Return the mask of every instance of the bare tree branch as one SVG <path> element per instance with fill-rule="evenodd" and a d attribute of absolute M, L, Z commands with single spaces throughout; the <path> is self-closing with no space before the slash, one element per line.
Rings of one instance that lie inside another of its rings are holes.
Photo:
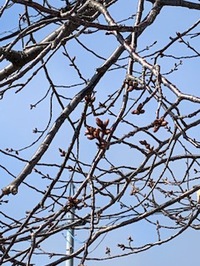
<path fill-rule="evenodd" d="M 199 150 L 200 98 L 198 87 L 199 79 L 198 73 L 200 22 L 196 10 L 199 10 L 199 3 L 193 1 L 149 0 L 127 1 L 109 0 L 45 1 L 4 0 L 0 12 L 0 20 L 4 26 L 0 33 L 0 66 L 1 130 L 0 165 L 1 187 L 0 201 L 1 205 L 0 218 L 0 265 L 43 265 L 54 266 L 69 261 L 79 266 L 92 265 L 97 261 L 104 264 L 113 258 L 123 261 L 127 256 L 146 251 L 155 246 L 163 245 L 175 239 L 187 230 L 199 230 L 200 160 Z M 174 18 L 182 17 L 187 7 L 188 20 L 176 25 Z M 150 234 L 140 237 L 144 227 Z"/>

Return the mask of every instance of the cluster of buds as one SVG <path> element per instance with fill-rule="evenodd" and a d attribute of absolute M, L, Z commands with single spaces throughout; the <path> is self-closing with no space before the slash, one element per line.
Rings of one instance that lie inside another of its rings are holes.
<path fill-rule="evenodd" d="M 153 132 L 157 132 L 160 128 L 160 127 L 164 127 L 167 126 L 168 122 L 165 120 L 163 116 L 158 119 L 156 119 L 153 123 L 153 128 L 154 126 L 153 131 Z"/>
<path fill-rule="evenodd" d="M 96 97 L 91 95 L 91 94 L 89 94 L 85 96 L 85 101 L 90 107 L 92 105 L 96 98 L 94 98 Z"/>
<path fill-rule="evenodd" d="M 132 186 L 132 189 L 130 193 L 131 196 L 137 194 L 139 192 L 139 188 L 135 187 L 137 186 Z"/>
<path fill-rule="evenodd" d="M 152 188 L 155 186 L 155 183 L 153 179 L 150 179 L 148 183 L 148 185 L 151 189 Z"/>
<path fill-rule="evenodd" d="M 124 251 L 126 248 L 127 247 L 123 244 L 118 244 L 118 247 L 122 249 Z"/>
<path fill-rule="evenodd" d="M 152 152 L 154 148 L 153 146 L 151 147 L 149 143 L 145 140 L 140 140 L 142 141 L 139 141 L 141 145 L 144 145 L 146 149 L 150 152 Z"/>
<path fill-rule="evenodd" d="M 14 153 L 17 155 L 19 155 L 19 152 L 18 151 L 11 148 L 6 148 L 5 150 L 10 153 L 16 152 Z"/>
<path fill-rule="evenodd" d="M 65 157 L 66 153 L 65 151 L 60 148 L 59 149 L 60 155 L 61 157 Z"/>
<path fill-rule="evenodd" d="M 133 80 L 129 79 L 125 81 L 125 83 L 127 86 L 127 91 L 130 92 L 134 90 L 140 90 L 142 89 L 138 87 L 138 82 L 135 80 Z"/>
<path fill-rule="evenodd" d="M 108 247 L 106 247 L 105 255 L 106 253 L 109 257 L 111 253 L 111 251 L 109 247 Z"/>
<path fill-rule="evenodd" d="M 87 126 L 87 130 L 86 130 L 85 134 L 89 140 L 97 139 L 95 140 L 99 141 L 96 143 L 99 148 L 102 149 L 107 149 L 108 145 L 107 141 L 103 138 L 110 133 L 110 129 L 107 128 L 107 127 L 109 123 L 109 119 L 102 121 L 101 119 L 97 118 L 96 119 L 96 124 L 98 127 L 96 128 L 91 126 Z"/>
<path fill-rule="evenodd" d="M 143 105 L 141 102 L 136 109 L 132 111 L 132 114 L 136 114 L 139 115 L 145 113 L 145 110 L 143 109 Z"/>
<path fill-rule="evenodd" d="M 69 198 L 68 196 L 68 205 L 72 208 L 73 207 L 77 207 L 77 205 L 82 201 L 79 199 L 77 199 L 70 196 Z"/>

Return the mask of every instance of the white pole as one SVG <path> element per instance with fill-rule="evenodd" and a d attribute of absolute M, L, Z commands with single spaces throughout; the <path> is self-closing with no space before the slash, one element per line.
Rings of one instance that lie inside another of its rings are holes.
<path fill-rule="evenodd" d="M 66 239 L 66 254 L 69 255 L 73 253 L 74 249 L 74 230 L 73 228 L 69 228 L 68 230 L 67 228 Z M 74 214 L 75 208 L 72 208 L 71 212 L 67 213 L 67 217 L 68 223 L 70 223 L 74 221 Z M 72 182 L 70 188 L 69 196 L 73 196 L 71 195 L 74 194 L 75 187 Z M 66 266 L 73 266 L 73 258 L 66 260 Z"/>

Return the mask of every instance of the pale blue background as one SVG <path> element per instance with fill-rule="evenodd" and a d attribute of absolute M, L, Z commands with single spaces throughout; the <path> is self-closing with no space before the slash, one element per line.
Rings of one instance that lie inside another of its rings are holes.
<path fill-rule="evenodd" d="M 41 84 L 42 76 L 36 79 L 34 84 L 37 92 L 35 95 L 27 89 L 20 94 L 16 95 L 10 91 L 0 103 L 0 116 L 1 124 L 4 125 L 1 129 L 1 148 L 12 147 L 20 147 L 31 142 L 32 138 L 29 137 L 33 125 L 37 124 L 38 128 L 43 127 L 44 124 L 42 120 L 43 112 L 48 112 L 48 103 L 46 106 L 39 108 L 33 112 L 29 111 L 29 106 L 30 102 L 26 99 L 31 96 L 31 102 L 34 103 L 40 98 L 39 94 L 43 95 L 46 89 L 45 84 Z M 151 249 L 141 253 L 119 259 L 97 262 L 86 261 L 87 266 L 99 265 L 112 266 L 112 265 L 119 266 L 123 265 L 144 266 L 148 265 L 157 266 L 179 265 L 184 266 L 198 264 L 199 238 L 199 232 L 189 229 L 176 239 L 161 246 L 154 247 Z M 166 44 L 169 40 L 169 36 L 176 36 L 176 32 L 181 32 L 185 30 L 199 19 L 200 11 L 194 11 L 183 8 L 175 8 L 165 7 L 161 12 L 155 23 L 147 29 L 145 33 L 139 40 L 139 49 L 143 49 L 157 39 L 158 43 L 155 47 L 155 51 L 161 44 Z M 182 72 L 176 72 L 170 78 L 171 81 L 178 85 L 183 92 L 199 95 L 199 86 L 193 77 L 199 74 L 199 59 L 195 59 L 191 69 L 190 62 L 186 61 Z M 136 10 L 135 1 L 127 0 L 119 1 L 120 5 L 111 8 L 115 13 L 115 20 L 123 19 L 126 15 L 124 14 L 130 14 L 130 10 Z M 0 20 L 1 31 L 15 27 L 20 11 L 20 7 L 19 10 L 13 10 L 12 14 L 7 11 L 7 19 L 3 22 Z M 11 172 L 16 176 L 21 170 L 24 163 L 15 164 L 11 166 L 10 162 L 4 161 L 4 165 L 7 165 Z M 60 69 L 52 65 L 52 74 L 55 80 L 59 81 L 64 72 L 61 64 Z M 27 203 L 27 209 L 31 208 L 30 203 L 24 201 L 24 197 L 20 196 L 16 198 L 15 203 L 25 206 Z M 12 180 L 8 178 L 4 178 L 4 171 L 1 172 L 0 186 L 3 187 Z M 107 54 L 108 56 L 116 46 L 116 42 L 111 43 L 114 37 L 110 37 L 108 45 L 109 47 Z M 137 236 L 145 237 L 144 230 L 143 225 L 137 226 Z M 96 40 L 93 45 L 97 48 L 102 49 L 102 43 Z M 95 251 L 95 253 L 101 252 L 105 245 L 101 244 Z M 88 77 L 92 74 L 94 69 L 86 67 L 85 71 L 88 71 Z M 27 152 L 28 156 L 32 155 L 35 150 L 34 148 Z M 169 65 L 161 66 L 163 72 L 168 69 Z M 120 236 L 123 242 L 126 238 L 122 232 Z M 38 265 L 42 265 L 42 260 L 34 261 Z M 78 92 L 81 87 L 74 89 L 73 93 Z M 35 115 L 38 111 L 41 121 Z M 83 54 L 83 64 L 87 64 Z M 27 199 L 31 199 L 31 195 L 27 193 Z M 51 152 L 52 162 L 54 159 L 54 154 Z M 64 246 L 65 242 L 63 237 L 63 242 L 59 243 Z M 53 240 L 49 245 L 56 245 Z M 77 245 L 79 240 L 75 240 L 75 246 Z M 76 47 L 70 47 L 71 51 Z M 135 224 L 131 229 L 134 231 Z M 146 7 L 151 7 L 148 3 Z M 75 55 L 79 51 L 74 51 Z M 73 81 L 74 77 L 69 77 Z M 118 80 L 116 76 L 116 85 Z M 57 114 L 53 115 L 55 119 Z M 36 89 L 40 86 L 40 90 Z M 59 69 L 59 72 L 54 70 Z M 3 156 L 2 160 L 6 159 Z M 18 211 L 20 213 L 20 207 Z"/>

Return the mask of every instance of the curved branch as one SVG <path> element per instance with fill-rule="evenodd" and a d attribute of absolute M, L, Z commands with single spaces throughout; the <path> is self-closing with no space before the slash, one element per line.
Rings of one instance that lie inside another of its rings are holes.
<path fill-rule="evenodd" d="M 159 0 L 160 4 L 164 6 L 170 6 L 183 7 L 191 9 L 200 10 L 200 4 L 187 1 L 181 0 Z M 154 3 L 157 1 L 155 0 L 146 0 L 149 2 Z"/>

